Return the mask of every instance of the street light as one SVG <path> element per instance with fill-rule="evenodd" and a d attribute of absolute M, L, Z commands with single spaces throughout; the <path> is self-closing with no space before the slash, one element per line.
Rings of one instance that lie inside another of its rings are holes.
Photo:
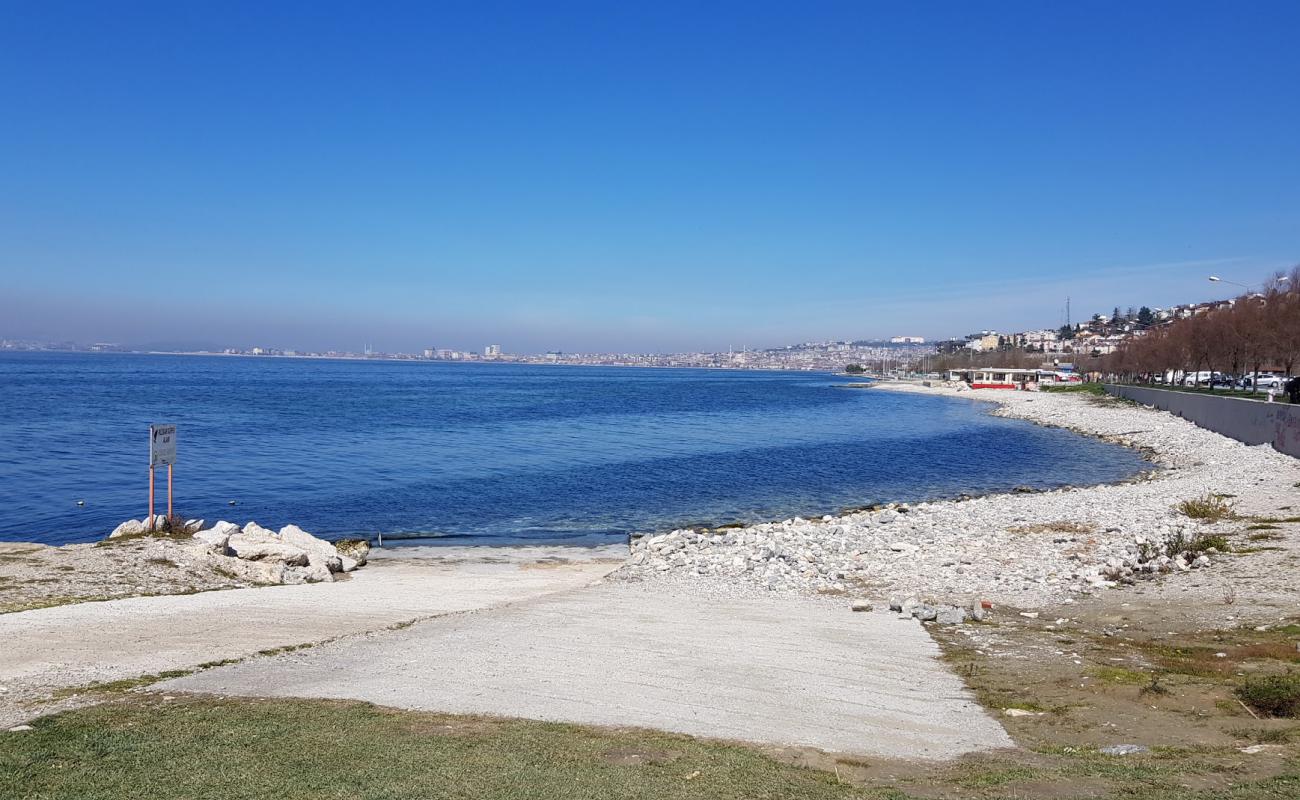
<path fill-rule="evenodd" d="M 1231 284 L 1245 288 L 1248 292 L 1253 291 L 1252 287 L 1246 285 L 1235 281 L 1227 280 L 1215 275 L 1212 275 L 1207 278 L 1211 282 L 1222 282 Z M 1277 278 L 1277 283 L 1284 283 L 1290 280 L 1289 276 L 1281 276 Z"/>
<path fill-rule="evenodd" d="M 1251 287 L 1235 281 L 1225 280 L 1218 276 L 1212 275 L 1207 279 L 1211 282 L 1223 282 L 1239 286 L 1249 291 Z"/>

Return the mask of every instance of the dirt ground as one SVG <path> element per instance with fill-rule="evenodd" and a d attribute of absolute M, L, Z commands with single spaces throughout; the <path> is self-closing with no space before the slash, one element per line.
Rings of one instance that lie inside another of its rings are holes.
<path fill-rule="evenodd" d="M 1059 798 L 1102 797 L 1300 797 L 1300 719 L 1276 719 L 1250 710 L 1233 693 L 1246 677 L 1300 670 L 1300 522 L 1287 507 L 1270 516 L 1261 508 L 1232 522 L 1229 540 L 1235 552 L 1216 557 L 1214 567 L 1116 588 L 1085 600 L 1022 614 L 1020 609 L 996 608 L 988 623 L 929 627 L 945 658 L 1010 733 L 1019 749 L 972 756 L 947 766 L 848 758 L 802 750 L 773 751 L 784 760 L 833 771 L 842 778 L 870 787 L 892 786 L 907 796 Z M 1099 753 L 1100 747 L 1136 744 L 1150 751 L 1121 757 Z"/>

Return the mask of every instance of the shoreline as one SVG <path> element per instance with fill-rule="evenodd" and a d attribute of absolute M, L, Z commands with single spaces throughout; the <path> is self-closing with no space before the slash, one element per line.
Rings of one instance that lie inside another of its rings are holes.
<path fill-rule="evenodd" d="M 1293 498 L 1300 479 L 1300 462 L 1267 446 L 1249 447 L 1164 412 L 1124 402 L 1066 393 L 988 392 L 881 382 L 871 390 L 937 395 L 992 403 L 991 414 L 1056 427 L 1138 450 L 1157 467 L 1121 482 L 912 504 L 894 503 L 879 509 L 705 531 L 685 529 L 635 540 L 629 564 L 617 575 L 624 580 L 695 584 L 712 595 L 762 592 L 849 595 L 878 601 L 938 597 L 959 605 L 989 601 L 1022 608 L 1040 608 L 1092 594 L 1099 590 L 1169 572 L 1201 570 L 1223 556 L 1216 551 L 1183 561 L 1172 548 L 1237 531 L 1232 521 L 1198 522 L 1175 511 L 1177 503 L 1213 494 L 1224 495 L 1243 514 L 1272 514 Z"/>
<path fill-rule="evenodd" d="M 1176 571 L 1177 565 L 1143 566 L 1138 549 L 1223 528 L 1198 524 L 1172 512 L 1175 503 L 1208 493 L 1247 494 L 1253 477 L 1270 474 L 1275 492 L 1300 482 L 1300 463 L 1265 446 L 1252 448 L 1200 428 L 1164 412 L 1080 394 L 979 391 L 879 381 L 860 388 L 956 398 L 988 404 L 990 414 L 1060 429 L 1137 450 L 1152 467 L 1115 482 L 1004 491 L 912 502 L 896 501 L 840 510 L 816 517 L 678 528 L 670 531 L 634 532 L 605 543 L 503 543 L 391 538 L 371 556 L 384 561 L 426 559 L 449 563 L 553 563 L 624 560 L 616 579 L 710 583 L 710 594 L 742 594 L 752 590 L 858 596 L 881 600 L 918 596 L 992 600 L 1027 607 L 1038 607 L 1109 586 L 1136 571 Z M 257 586 L 257 580 L 203 579 L 195 573 L 172 589 L 102 586 L 112 578 L 84 571 L 84 556 L 76 571 L 102 584 L 92 592 L 60 591 L 57 597 L 9 598 L 0 610 L 146 595 L 161 595 Z M 52 562 L 96 553 L 94 543 L 59 545 L 7 542 L 0 546 L 21 558 L 48 557 L 51 569 L 67 569 Z M 1220 481 L 1202 462 L 1203 452 L 1252 461 L 1255 471 L 1229 470 Z M 175 557 L 175 542 L 145 539 L 151 561 Z M 1091 513 L 1084 507 L 1094 503 L 1135 509 L 1132 514 Z M 1136 507 L 1124 500 L 1131 492 L 1141 497 Z M 72 575 L 55 573 L 66 588 Z M 1292 479 L 1279 478 L 1290 467 Z M 1037 525 L 1039 536 L 1025 535 Z"/>

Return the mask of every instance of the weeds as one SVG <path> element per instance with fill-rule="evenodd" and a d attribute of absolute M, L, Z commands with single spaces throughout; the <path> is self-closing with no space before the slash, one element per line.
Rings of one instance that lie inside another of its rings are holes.
<path fill-rule="evenodd" d="M 1226 536 L 1217 534 L 1196 537 L 1191 543 L 1189 549 L 1195 552 L 1201 552 L 1211 550 L 1216 550 L 1220 552 L 1229 552 L 1233 549 Z"/>
<path fill-rule="evenodd" d="M 1150 682 L 1139 690 L 1139 695 L 1146 695 L 1150 694 L 1162 696 L 1171 694 L 1172 691 L 1159 682 L 1159 675 L 1154 672 L 1151 676 Z"/>
<path fill-rule="evenodd" d="M 1183 501 L 1176 506 L 1177 510 L 1190 518 L 1208 522 L 1215 522 L 1236 517 L 1232 507 L 1223 496 L 1215 494 L 1207 494 L 1201 497 Z"/>
<path fill-rule="evenodd" d="M 1277 717 L 1295 718 L 1300 716 L 1300 674 L 1289 671 L 1283 674 L 1270 675 L 1258 677 L 1248 677 L 1234 692 L 1237 698 L 1253 709 Z"/>

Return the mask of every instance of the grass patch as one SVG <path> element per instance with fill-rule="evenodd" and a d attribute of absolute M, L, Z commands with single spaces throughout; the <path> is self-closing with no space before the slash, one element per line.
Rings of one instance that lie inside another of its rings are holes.
<path fill-rule="evenodd" d="M 1063 386 L 1041 386 L 1039 390 L 1050 393 L 1077 394 L 1085 394 L 1097 396 L 1105 396 L 1106 394 L 1102 383 L 1080 383 Z"/>
<path fill-rule="evenodd" d="M 1300 673 L 1288 672 L 1284 674 L 1248 677 L 1242 683 L 1234 692 L 1238 699 L 1255 710 L 1275 717 L 1294 718 L 1300 717 Z"/>
<path fill-rule="evenodd" d="M 1176 506 L 1176 510 L 1190 518 L 1210 522 L 1214 522 L 1233 518 L 1235 515 L 1231 506 L 1223 496 L 1216 494 L 1207 494 L 1200 497 L 1183 501 Z"/>
<path fill-rule="evenodd" d="M 537 798 L 770 798 L 864 798 L 881 796 L 838 781 L 836 774 L 788 765 L 743 746 L 646 731 L 586 728 L 573 725 L 395 711 L 358 703 L 293 701 L 184 700 L 167 703 L 141 698 L 38 719 L 33 732 L 0 737 L 0 797 L 54 799 L 168 797 L 212 800 L 338 798 L 369 800 L 408 798 L 479 798 L 486 800 Z M 628 753 L 649 753 L 654 757 L 631 758 Z"/>
<path fill-rule="evenodd" d="M 112 695 L 126 692 L 166 680 L 191 674 L 195 670 L 180 669 L 165 671 L 158 673 L 106 682 L 96 682 L 79 686 L 60 689 L 52 694 L 53 699 L 61 699 L 76 695 L 89 694 Z"/>
<path fill-rule="evenodd" d="M 1199 536 L 1194 539 L 1191 545 L 1190 549 L 1198 552 L 1213 549 L 1222 552 L 1231 552 L 1232 546 L 1226 536 L 1217 534 L 1211 535 Z"/>
<path fill-rule="evenodd" d="M 100 602 L 115 599 L 107 596 L 51 596 L 40 598 L 0 603 L 0 614 L 12 613 L 86 602 Z"/>
<path fill-rule="evenodd" d="M 1288 517 L 1252 517 L 1251 519 L 1257 524 L 1274 525 L 1294 523 L 1300 523 L 1300 516 L 1292 516 Z"/>

